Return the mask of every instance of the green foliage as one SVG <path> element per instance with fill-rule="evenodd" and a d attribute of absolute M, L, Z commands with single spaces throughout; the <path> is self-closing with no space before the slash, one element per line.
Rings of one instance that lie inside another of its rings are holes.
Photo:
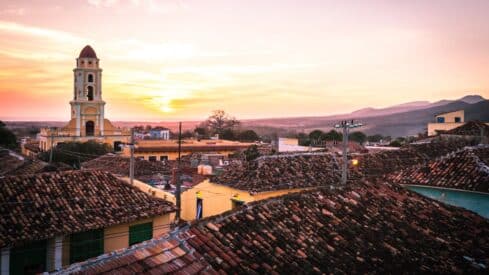
<path fill-rule="evenodd" d="M 359 131 L 354 131 L 356 132 L 352 132 L 349 136 L 350 141 L 351 140 L 359 143 L 362 144 L 367 140 L 367 137 L 363 132 Z"/>
<path fill-rule="evenodd" d="M 247 142 L 257 141 L 260 139 L 256 132 L 252 130 L 244 130 L 238 134 L 238 140 L 243 141 L 249 141 Z"/>
<path fill-rule="evenodd" d="M 320 130 L 313 130 L 313 131 L 309 133 L 309 138 L 314 141 L 318 141 L 320 140 L 322 135 L 323 135 L 323 132 Z"/>
<path fill-rule="evenodd" d="M 97 157 L 113 151 L 113 147 L 108 144 L 99 143 L 94 141 L 89 141 L 84 143 L 78 142 L 73 142 L 59 143 L 53 150 L 53 162 L 62 162 L 67 164 L 71 166 L 79 168 L 81 162 L 87 161 L 93 159 Z M 40 158 L 45 161 L 49 161 L 50 152 L 49 151 L 41 153 Z"/>
<path fill-rule="evenodd" d="M 219 137 L 221 139 L 230 140 L 234 140 L 236 139 L 236 135 L 234 131 L 232 129 L 228 128 L 223 130 L 222 131 Z"/>
<path fill-rule="evenodd" d="M 342 134 L 334 130 L 330 130 L 330 131 L 322 135 L 321 138 L 326 141 L 342 141 L 343 137 Z"/>
<path fill-rule="evenodd" d="M 195 135 L 199 138 L 203 138 L 204 139 L 209 137 L 209 133 L 206 127 L 204 126 L 197 126 L 194 130 Z"/>
<path fill-rule="evenodd" d="M 382 140 L 383 140 L 383 136 L 379 134 L 374 134 L 376 135 L 368 136 L 367 139 L 369 142 L 379 142 Z"/>
<path fill-rule="evenodd" d="M 247 161 L 250 161 L 255 159 L 261 156 L 261 155 L 258 149 L 257 145 L 252 145 L 243 152 Z"/>
<path fill-rule="evenodd" d="M 393 142 L 390 142 L 389 146 L 396 147 L 401 147 L 401 145 L 402 145 L 400 141 L 396 139 L 397 140 L 391 141 Z"/>
<path fill-rule="evenodd" d="M 18 147 L 17 138 L 16 136 L 11 130 L 6 127 L 6 124 L 1 121 L 0 122 L 0 146 L 11 149 L 14 149 Z"/>

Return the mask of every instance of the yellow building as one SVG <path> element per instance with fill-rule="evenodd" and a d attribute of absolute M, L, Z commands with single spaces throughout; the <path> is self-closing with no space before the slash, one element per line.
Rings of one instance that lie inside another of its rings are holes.
<path fill-rule="evenodd" d="M 102 70 L 99 66 L 99 60 L 95 52 L 91 47 L 87 45 L 82 50 L 79 56 L 76 60 L 76 68 L 73 69 L 74 75 L 74 81 L 73 98 L 70 102 L 71 108 L 71 120 L 63 128 L 44 128 L 40 130 L 39 147 L 41 151 L 45 151 L 49 150 L 58 143 L 71 141 L 84 142 L 92 140 L 102 143 L 106 143 L 116 147 L 120 142 L 130 142 L 130 130 L 118 128 L 112 125 L 110 121 L 106 119 L 104 110 L 105 102 L 102 98 Z"/>
<path fill-rule="evenodd" d="M 134 151 L 134 157 L 152 161 L 175 160 L 178 158 L 178 140 L 141 140 L 136 143 Z M 236 152 L 237 151 L 245 149 L 252 145 L 254 143 L 244 143 L 235 141 L 221 140 L 183 140 L 181 146 L 181 155 L 183 156 L 195 153 L 209 153 L 209 152 L 221 154 L 226 156 Z M 130 148 L 123 148 L 123 156 L 130 156 Z"/>
<path fill-rule="evenodd" d="M 428 131 L 428 136 L 433 136 L 437 134 L 437 131 L 447 131 L 458 127 L 463 125 L 465 120 L 464 110 L 457 110 L 459 111 L 450 112 L 439 114 L 435 116 L 435 123 L 428 123 L 427 127 Z"/>
<path fill-rule="evenodd" d="M 239 166 L 229 165 L 222 174 L 211 179 L 207 179 L 182 192 L 181 197 L 181 218 L 190 221 L 220 214 L 241 205 L 256 201 L 311 189 L 323 186 L 335 185 L 339 182 L 340 175 L 338 167 L 333 155 L 326 153 L 301 153 L 297 154 L 265 156 Z M 170 191 L 161 191 L 165 199 L 175 203 L 174 190 Z"/>
<path fill-rule="evenodd" d="M 175 207 L 172 203 L 142 191 L 109 173 L 98 171 L 69 171 L 62 172 L 0 178 L 1 189 L 0 194 L 9 204 L 0 204 L 0 240 L 1 256 L 0 267 L 3 274 L 39 273 L 58 270 L 65 266 L 117 250 L 123 249 L 137 243 L 167 234 L 174 219 Z"/>

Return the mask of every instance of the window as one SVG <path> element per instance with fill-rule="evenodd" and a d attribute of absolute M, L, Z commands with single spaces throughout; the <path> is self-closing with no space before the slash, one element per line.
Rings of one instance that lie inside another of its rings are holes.
<path fill-rule="evenodd" d="M 168 161 L 168 156 L 160 156 L 160 161 Z"/>
<path fill-rule="evenodd" d="M 139 156 L 135 158 L 138 160 L 144 160 L 144 156 Z"/>
<path fill-rule="evenodd" d="M 445 118 L 443 117 L 437 117 L 437 123 L 445 123 Z"/>
<path fill-rule="evenodd" d="M 150 156 L 149 155 L 148 160 L 153 162 L 157 161 L 157 157 L 155 156 Z"/>
<path fill-rule="evenodd" d="M 87 96 L 89 101 L 92 101 L 94 98 L 93 86 L 88 86 L 87 89 Z"/>
<path fill-rule="evenodd" d="M 460 123 L 461 121 L 461 117 L 456 117 L 454 118 L 455 122 L 456 123 Z"/>
<path fill-rule="evenodd" d="M 203 200 L 201 198 L 197 198 L 196 205 L 196 219 L 202 219 L 203 217 Z"/>
<path fill-rule="evenodd" d="M 232 203 L 232 209 L 234 209 L 241 206 L 245 204 L 245 202 L 240 200 L 231 199 Z"/>
<path fill-rule="evenodd" d="M 79 233 L 71 235 L 70 240 L 70 263 L 73 263 L 83 261 L 87 259 L 95 257 L 104 253 L 104 234 L 103 229 L 98 229 Z"/>
<path fill-rule="evenodd" d="M 88 82 L 93 82 L 94 81 L 93 74 L 88 74 Z"/>
<path fill-rule="evenodd" d="M 10 258 L 10 274 L 34 274 L 41 273 L 46 271 L 46 256 L 47 252 L 46 245 L 46 240 L 31 243 L 21 246 L 12 248 Z"/>
<path fill-rule="evenodd" d="M 120 141 L 115 141 L 114 144 L 114 151 L 116 152 L 120 152 L 122 149 L 121 144 L 122 146 L 122 142 Z"/>
<path fill-rule="evenodd" d="M 153 235 L 153 222 L 148 222 L 150 223 L 146 223 L 134 225 L 129 227 L 129 244 L 130 246 L 134 244 L 138 243 L 151 239 Z"/>
<path fill-rule="evenodd" d="M 92 121 L 87 121 L 85 127 L 86 132 L 86 136 L 94 136 L 94 122 Z"/>

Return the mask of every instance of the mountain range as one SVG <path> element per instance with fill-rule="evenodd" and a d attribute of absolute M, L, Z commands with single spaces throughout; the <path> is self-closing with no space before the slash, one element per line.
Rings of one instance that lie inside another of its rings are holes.
<path fill-rule="evenodd" d="M 468 95 L 456 100 L 443 100 L 431 103 L 427 101 L 417 101 L 405 103 L 384 108 L 364 108 L 350 113 L 330 116 L 284 118 L 262 119 L 247 120 L 243 121 L 244 127 L 259 128 L 268 127 L 286 129 L 293 131 L 306 132 L 316 129 L 327 131 L 333 128 L 337 121 L 353 119 L 358 120 L 365 125 L 357 130 L 370 134 L 379 134 L 393 136 L 393 137 L 415 135 L 426 131 L 427 123 L 434 122 L 434 116 L 441 113 L 459 110 L 465 110 L 465 121 L 474 120 L 489 121 L 489 101 L 479 95 Z"/>

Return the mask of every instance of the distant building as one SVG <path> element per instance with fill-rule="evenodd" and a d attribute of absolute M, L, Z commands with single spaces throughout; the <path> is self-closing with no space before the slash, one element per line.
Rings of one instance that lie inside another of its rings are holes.
<path fill-rule="evenodd" d="M 296 138 L 278 138 L 277 146 L 278 150 L 278 152 L 299 152 L 312 151 L 323 150 L 324 148 L 305 146 L 303 146 L 299 145 L 299 140 Z"/>
<path fill-rule="evenodd" d="M 151 161 L 157 161 L 178 160 L 178 140 L 139 140 L 136 144 L 134 151 L 135 158 L 145 159 Z M 219 140 L 183 140 L 181 146 L 181 156 L 188 155 L 194 153 L 217 153 L 227 155 L 247 148 L 254 143 L 244 143 L 235 141 Z M 122 154 L 125 156 L 130 156 L 130 148 L 124 148 Z"/>
<path fill-rule="evenodd" d="M 121 142 L 129 142 L 130 138 L 130 131 L 127 129 L 116 128 L 105 116 L 104 109 L 105 103 L 102 99 L 102 70 L 99 66 L 99 61 L 94 50 L 88 45 L 82 49 L 77 61 L 74 71 L 74 81 L 73 98 L 70 102 L 71 108 L 71 119 L 66 126 L 59 128 L 42 128 L 39 137 L 39 150 L 44 151 L 49 150 L 58 143 L 74 141 L 85 142 L 91 140 L 112 145 L 116 149 Z"/>
<path fill-rule="evenodd" d="M 440 131 L 447 131 L 458 127 L 463 125 L 465 120 L 464 110 L 460 110 L 451 112 L 442 113 L 435 116 L 435 122 L 429 123 L 427 127 L 428 129 L 428 136 L 432 136 L 436 135 Z"/>
<path fill-rule="evenodd" d="M 176 208 L 170 202 L 146 193 L 109 173 L 98 171 L 68 171 L 70 172 L 47 173 L 25 176 L 16 176 L 0 178 L 0 196 L 3 201 L 0 205 L 0 241 L 2 274 L 31 274 L 57 270 L 73 263 L 125 248 L 137 243 L 163 235 L 170 231 L 170 225 Z"/>
<path fill-rule="evenodd" d="M 158 139 L 169 140 L 170 138 L 170 130 L 166 128 L 162 127 L 155 127 L 149 131 L 150 137 L 152 139 Z"/>

